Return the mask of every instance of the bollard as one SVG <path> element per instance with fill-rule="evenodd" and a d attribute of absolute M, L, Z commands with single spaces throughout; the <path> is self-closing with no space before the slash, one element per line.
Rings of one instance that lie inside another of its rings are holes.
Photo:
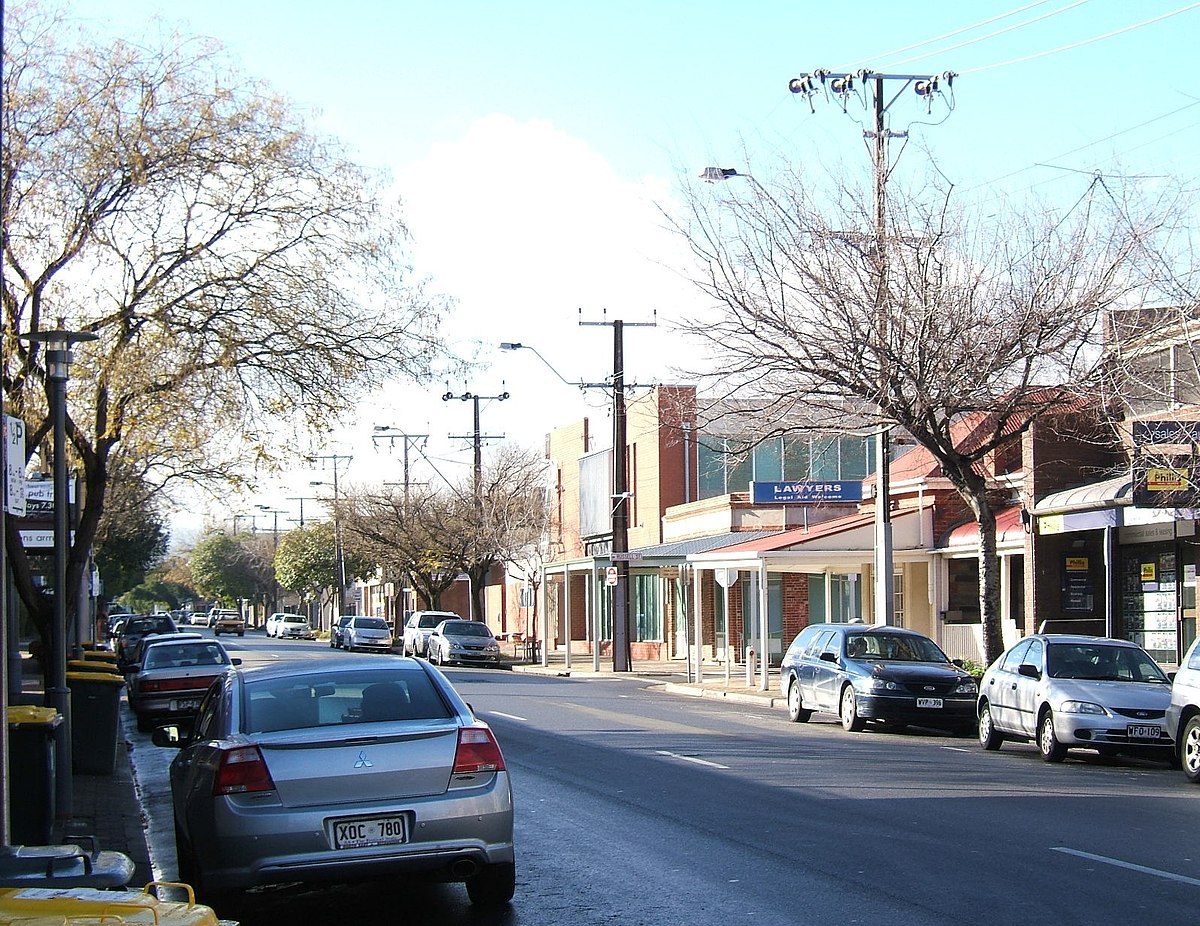
<path fill-rule="evenodd" d="M 756 655 L 753 646 L 747 648 L 746 653 L 745 665 L 746 673 L 746 687 L 750 688 L 754 687 L 754 680 L 756 664 Z"/>

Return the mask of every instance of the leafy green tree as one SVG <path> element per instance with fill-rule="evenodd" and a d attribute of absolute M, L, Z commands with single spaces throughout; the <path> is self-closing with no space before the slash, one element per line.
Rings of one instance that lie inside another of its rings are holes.
<path fill-rule="evenodd" d="M 290 531 L 280 536 L 274 559 L 275 575 L 280 586 L 301 595 L 307 600 L 317 601 L 322 608 L 333 603 L 339 582 L 334 525 L 329 522 L 316 522 Z M 355 546 L 344 547 L 343 558 L 347 586 L 356 578 L 368 577 L 376 571 L 376 565 Z"/>
<path fill-rule="evenodd" d="M 445 301 L 427 295 L 407 268 L 406 229 L 385 191 L 385 179 L 350 161 L 337 141 L 317 135 L 286 102 L 243 75 L 212 42 L 148 39 L 138 42 L 91 40 L 53 6 L 11 1 L 5 9 L 0 206 L 3 223 L 3 390 L 7 411 L 26 422 L 28 454 L 49 469 L 50 389 L 45 346 L 16 335 L 64 327 L 98 336 L 75 351 L 68 408 L 68 465 L 79 471 L 86 489 L 66 578 L 69 612 L 99 527 L 114 465 L 137 466 L 156 487 L 181 479 L 223 489 L 249 466 L 272 466 L 284 448 L 279 433 L 311 434 L 366 390 L 394 377 L 424 378 L 445 354 L 436 334 Z M 14 523 L 8 520 L 5 540 L 15 588 L 44 638 L 50 635 L 53 603 L 40 593 Z"/>
<path fill-rule="evenodd" d="M 264 579 L 261 562 L 247 552 L 246 548 L 237 538 L 221 533 L 210 533 L 196 545 L 191 558 L 191 568 L 197 591 L 207 597 L 216 599 L 227 605 L 232 605 L 243 599 L 254 599 L 262 593 Z"/>

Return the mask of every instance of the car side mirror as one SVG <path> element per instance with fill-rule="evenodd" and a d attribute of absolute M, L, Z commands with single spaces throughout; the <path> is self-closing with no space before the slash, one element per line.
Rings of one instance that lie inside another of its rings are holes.
<path fill-rule="evenodd" d="M 833 663 L 837 663 L 837 657 L 835 653 L 829 652 L 822 652 L 819 657 L 821 660 Z"/>
<path fill-rule="evenodd" d="M 239 657 L 231 657 L 230 661 L 232 665 L 237 666 L 242 665 L 242 659 Z"/>
<path fill-rule="evenodd" d="M 951 659 L 951 663 L 955 666 L 959 668 L 964 668 L 964 663 L 963 659 L 959 658 Z"/>
<path fill-rule="evenodd" d="M 1017 672 L 1020 676 L 1031 678 L 1036 680 L 1041 678 L 1041 673 L 1036 666 L 1027 663 L 1023 663 L 1018 666 Z"/>
<path fill-rule="evenodd" d="M 151 739 L 154 746 L 179 749 L 183 746 L 185 738 L 177 725 L 171 724 L 157 727 L 153 730 Z"/>

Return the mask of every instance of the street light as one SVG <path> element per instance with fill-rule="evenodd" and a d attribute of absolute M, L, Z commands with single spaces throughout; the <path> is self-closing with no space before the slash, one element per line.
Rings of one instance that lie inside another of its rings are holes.
<path fill-rule="evenodd" d="M 34 343 L 44 343 L 46 350 L 46 368 L 49 381 L 53 436 L 54 532 L 54 613 L 51 636 L 51 660 L 46 680 L 45 705 L 57 710 L 65 719 L 58 729 L 55 750 L 56 768 L 61 771 L 55 776 L 57 816 L 66 818 L 73 811 L 70 693 L 66 680 L 67 562 L 70 552 L 68 469 L 66 458 L 67 387 L 73 344 L 98 339 L 95 333 L 55 329 L 28 333 L 20 337 Z"/>
<path fill-rule="evenodd" d="M 256 508 L 267 514 L 271 514 L 273 518 L 272 538 L 273 536 L 272 550 L 273 554 L 271 566 L 272 582 L 272 612 L 278 611 L 278 584 L 276 575 L 274 558 L 278 549 L 278 514 L 287 512 L 281 509 L 276 509 L 264 504 L 257 504 Z"/>

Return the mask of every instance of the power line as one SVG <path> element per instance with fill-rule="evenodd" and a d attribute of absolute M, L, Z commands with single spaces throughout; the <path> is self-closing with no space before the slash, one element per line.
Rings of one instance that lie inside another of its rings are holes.
<path fill-rule="evenodd" d="M 1200 2 L 1196 2 L 1141 22 L 1086 39 L 1045 51 L 1023 56 L 992 64 L 970 69 L 962 72 L 964 74 L 978 74 L 982 72 L 1029 61 L 1059 53 L 1123 34 L 1164 20 L 1200 7 Z"/>

